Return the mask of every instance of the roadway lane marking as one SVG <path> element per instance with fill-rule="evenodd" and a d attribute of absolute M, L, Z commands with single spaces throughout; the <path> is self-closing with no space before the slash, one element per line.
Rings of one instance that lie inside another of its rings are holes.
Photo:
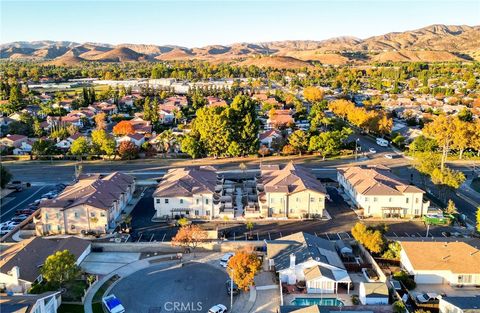
<path fill-rule="evenodd" d="M 5 212 L 2 212 L 2 215 L 7 214 L 14 210 L 21 205 L 22 205 L 37 194 L 43 189 L 47 187 L 48 186 L 44 186 L 42 187 L 41 187 L 35 192 L 31 195 L 16 205 L 9 210 Z"/>

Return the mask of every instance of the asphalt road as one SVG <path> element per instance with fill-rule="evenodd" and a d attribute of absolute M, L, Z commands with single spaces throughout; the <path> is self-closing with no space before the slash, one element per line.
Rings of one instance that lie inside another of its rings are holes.
<path fill-rule="evenodd" d="M 219 267 L 217 268 L 211 265 L 198 263 L 187 263 L 182 267 L 166 269 L 164 264 L 154 265 L 146 269 L 141 270 L 119 281 L 110 292 L 116 295 L 120 300 L 126 309 L 126 313 L 138 313 L 167 312 L 172 311 L 173 306 L 178 303 L 176 312 L 207 312 L 210 307 L 219 303 L 229 307 L 230 299 L 226 292 L 225 283 L 228 277 L 225 271 Z"/>
<path fill-rule="evenodd" d="M 0 200 L 0 221 L 3 222 L 10 220 L 14 216 L 17 209 L 23 209 L 27 207 L 31 203 L 38 199 L 45 193 L 53 189 L 54 185 L 44 185 L 42 186 L 34 186 L 26 188 L 19 192 L 13 192 L 8 196 Z"/>

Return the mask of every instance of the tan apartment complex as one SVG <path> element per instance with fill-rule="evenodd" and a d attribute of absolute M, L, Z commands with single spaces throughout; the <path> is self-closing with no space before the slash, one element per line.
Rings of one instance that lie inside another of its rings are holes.
<path fill-rule="evenodd" d="M 106 176 L 98 174 L 88 175 L 80 177 L 77 183 L 68 187 L 56 198 L 49 200 L 43 200 L 40 205 L 41 211 L 40 219 L 35 220 L 37 235 L 64 234 L 76 234 L 88 232 L 103 233 L 115 228 L 115 221 L 132 198 L 135 188 L 135 179 L 131 176 L 119 172 L 115 172 Z"/>
<path fill-rule="evenodd" d="M 262 165 L 260 178 L 257 183 L 257 188 L 259 191 L 259 203 L 261 212 L 264 217 L 289 218 L 323 217 L 324 213 L 325 205 L 326 190 L 322 183 L 310 172 L 304 168 L 291 162 L 283 167 L 279 165 Z"/>

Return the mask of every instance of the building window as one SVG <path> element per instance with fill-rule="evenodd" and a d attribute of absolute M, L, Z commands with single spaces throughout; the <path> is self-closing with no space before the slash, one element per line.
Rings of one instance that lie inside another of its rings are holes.
<path fill-rule="evenodd" d="M 79 218 L 79 213 L 78 212 L 74 212 L 74 216 L 75 218 Z"/>
<path fill-rule="evenodd" d="M 468 284 L 472 283 L 472 275 L 459 275 L 458 278 L 458 283 L 463 284 Z"/>
<path fill-rule="evenodd" d="M 373 199 L 374 202 L 377 202 L 378 200 L 377 196 L 376 198 L 375 196 Z"/>
<path fill-rule="evenodd" d="M 180 204 L 183 204 L 183 199 L 181 199 L 179 200 Z"/>
<path fill-rule="evenodd" d="M 57 225 L 57 231 L 61 231 L 61 226 L 59 225 Z"/>
<path fill-rule="evenodd" d="M 193 211 L 195 212 L 195 216 L 199 216 L 199 210 L 198 210 Z"/>
<path fill-rule="evenodd" d="M 390 196 L 389 198 L 389 202 L 392 202 L 392 198 Z"/>
<path fill-rule="evenodd" d="M 297 196 L 296 198 L 296 202 L 299 202 L 299 198 Z"/>
<path fill-rule="evenodd" d="M 416 204 L 420 203 L 419 202 L 419 198 L 416 198 L 415 201 Z"/>
<path fill-rule="evenodd" d="M 196 199 L 196 203 L 198 206 L 200 201 L 199 200 L 201 199 Z"/>
<path fill-rule="evenodd" d="M 365 202 L 368 202 L 369 200 L 369 198 L 367 197 L 365 197 Z"/>
<path fill-rule="evenodd" d="M 316 200 L 313 198 L 314 197 L 310 198 L 310 202 L 314 202 Z"/>
<path fill-rule="evenodd" d="M 169 199 L 164 199 L 164 203 L 167 204 L 169 203 Z"/>
<path fill-rule="evenodd" d="M 409 201 L 409 198 L 406 198 L 406 202 L 408 205 Z"/>
<path fill-rule="evenodd" d="M 56 217 L 58 220 L 61 216 L 61 214 L 60 213 L 56 213 Z"/>
<path fill-rule="evenodd" d="M 273 203 L 275 202 L 275 198 L 271 198 L 270 200 L 272 204 Z"/>
<path fill-rule="evenodd" d="M 206 213 L 207 216 L 210 216 L 210 210 L 207 210 Z"/>
<path fill-rule="evenodd" d="M 45 215 L 45 220 L 48 220 L 49 219 L 48 214 L 47 212 Z"/>
<path fill-rule="evenodd" d="M 105 213 L 101 212 L 100 215 L 101 217 L 105 217 Z"/>
<path fill-rule="evenodd" d="M 205 204 L 209 205 L 207 204 L 209 204 L 209 199 L 205 199 Z"/>
<path fill-rule="evenodd" d="M 160 204 L 160 199 L 158 197 L 156 200 L 157 205 L 158 204 Z"/>
<path fill-rule="evenodd" d="M 95 217 L 95 213 L 93 212 L 92 211 L 90 215 L 92 218 Z"/>

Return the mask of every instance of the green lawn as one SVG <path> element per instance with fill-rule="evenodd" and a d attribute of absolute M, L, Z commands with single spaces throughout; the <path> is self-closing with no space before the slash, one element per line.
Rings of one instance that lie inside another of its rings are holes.
<path fill-rule="evenodd" d="M 62 304 L 58 309 L 57 313 L 83 313 L 84 311 L 84 309 L 83 305 L 71 304 Z M 101 312 L 103 311 L 98 311 Z"/>
<path fill-rule="evenodd" d="M 94 296 L 92 300 L 92 309 L 94 313 L 103 313 L 102 300 L 102 298 L 107 289 L 116 281 L 120 278 L 118 275 L 114 275 L 101 286 L 97 291 Z"/>
<path fill-rule="evenodd" d="M 479 193 L 480 193 L 480 177 L 476 177 L 478 178 L 473 179 L 471 185 L 472 188 Z"/>
<path fill-rule="evenodd" d="M 65 293 L 61 296 L 64 301 L 73 302 L 80 302 L 81 298 L 84 294 L 84 290 L 88 288 L 87 282 L 84 280 L 74 280 L 74 281 L 67 283 L 65 287 L 67 289 Z"/>

